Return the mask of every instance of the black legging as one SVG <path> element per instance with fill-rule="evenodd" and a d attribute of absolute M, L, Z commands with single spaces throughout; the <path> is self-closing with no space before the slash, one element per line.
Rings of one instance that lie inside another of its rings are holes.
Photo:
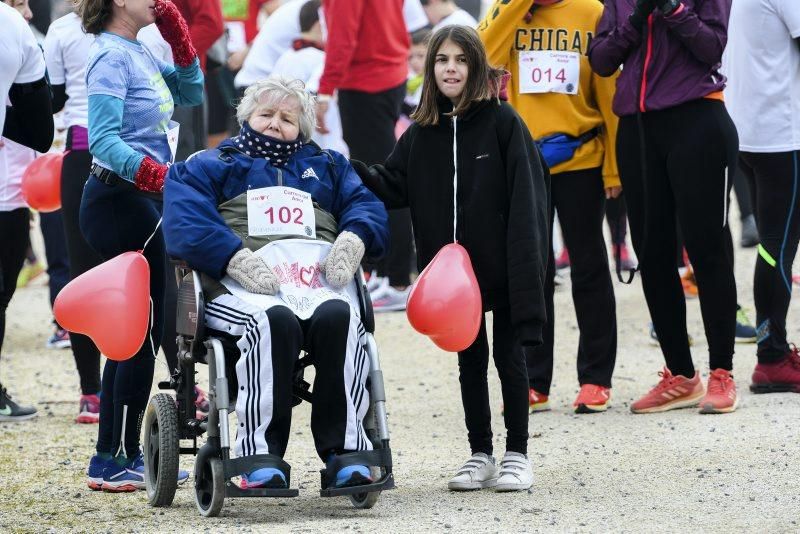
<path fill-rule="evenodd" d="M 148 401 L 153 378 L 155 355 L 151 346 L 151 339 L 156 351 L 160 343 L 163 329 L 166 252 L 162 232 L 160 227 L 143 251 L 150 267 L 150 293 L 153 309 L 153 319 L 149 334 L 139 351 L 130 359 L 120 362 L 108 360 L 103 371 L 101 404 L 97 446 L 98 453 L 124 454 L 128 459 L 138 455 L 141 418 Z M 91 176 L 84 189 L 80 213 L 80 229 L 88 242 L 106 261 L 124 252 L 141 250 L 155 229 L 161 214 L 155 202 L 121 186 L 109 186 Z"/>
<path fill-rule="evenodd" d="M 76 150 L 72 148 L 72 128 L 69 129 L 67 138 L 66 153 L 62 164 L 61 185 L 62 215 L 69 261 L 70 278 L 73 279 L 101 263 L 102 259 L 86 241 L 80 229 L 79 218 L 81 199 L 89 173 L 92 157 L 88 150 Z M 70 337 L 72 350 L 79 376 L 81 390 L 84 395 L 97 394 L 100 390 L 100 353 L 92 340 L 84 335 L 71 332 Z"/>
<path fill-rule="evenodd" d="M 690 352 L 686 324 L 686 307 L 680 279 L 675 267 L 676 219 L 683 230 L 685 244 L 698 284 L 701 309 L 708 344 L 711 369 L 732 369 L 736 313 L 736 287 L 733 269 L 733 247 L 727 219 L 731 184 L 726 170 L 736 166 L 738 141 L 736 130 L 722 102 L 703 98 L 665 110 L 643 113 L 644 147 L 640 144 L 637 116 L 623 116 L 620 121 L 617 143 L 618 166 L 626 196 L 633 243 L 640 264 L 643 290 L 667 365 L 673 374 L 693 377 L 695 372 Z M 646 160 L 646 176 L 642 175 L 641 153 Z"/>
<path fill-rule="evenodd" d="M 0 263 L 0 316 L 0 354 L 2 350 L 5 330 L 5 318 L 6 310 L 15 291 L 18 276 L 24 262 L 26 253 L 29 243 L 29 208 L 19 208 L 9 211 L 0 211 Z"/>
<path fill-rule="evenodd" d="M 505 450 L 527 454 L 528 428 L 528 383 L 525 356 L 522 348 L 515 340 L 508 307 L 493 311 L 493 341 L 492 354 L 501 384 L 504 407 L 504 420 L 507 433 Z M 489 348 L 484 314 L 477 338 L 469 348 L 458 353 L 459 374 L 462 400 L 469 443 L 473 454 L 481 452 L 491 456 L 493 451 L 491 419 L 491 408 L 489 402 L 487 375 L 489 358 Z"/>
<path fill-rule="evenodd" d="M 757 355 L 760 363 L 773 363 L 782 359 L 790 351 L 786 336 L 786 319 L 792 291 L 792 264 L 796 254 L 800 237 L 800 151 L 778 153 L 753 153 L 741 152 L 740 157 L 740 167 L 749 181 L 753 200 L 760 243 L 754 276 L 754 295 L 758 328 L 758 344 Z"/>

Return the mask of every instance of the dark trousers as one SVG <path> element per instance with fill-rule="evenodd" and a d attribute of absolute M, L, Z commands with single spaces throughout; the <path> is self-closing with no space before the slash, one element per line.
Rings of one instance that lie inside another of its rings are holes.
<path fill-rule="evenodd" d="M 754 208 L 751 196 L 751 190 L 746 172 L 743 168 L 742 160 L 740 155 L 738 167 L 734 175 L 733 186 L 739 207 L 740 215 L 740 219 L 743 220 L 754 214 Z"/>
<path fill-rule="evenodd" d="M 61 183 L 62 215 L 66 246 L 69 258 L 69 271 L 70 279 L 74 279 L 99 264 L 103 261 L 97 252 L 89 245 L 81 232 L 79 220 L 81 200 L 88 177 L 92 158 L 88 150 L 71 150 L 71 136 L 68 132 L 67 149 L 62 166 Z M 78 371 L 82 394 L 86 395 L 95 394 L 100 391 L 100 353 L 93 341 L 86 335 L 70 332 L 71 347 Z"/>
<path fill-rule="evenodd" d="M 377 93 L 368 93 L 351 90 L 339 90 L 338 100 L 344 139 L 349 147 L 351 158 L 359 160 L 369 165 L 385 162 L 395 146 L 396 139 L 394 133 L 395 125 L 399 117 L 405 93 L 405 83 L 392 89 Z M 406 286 L 410 284 L 410 274 L 413 252 L 410 211 L 406 208 L 397 210 L 389 210 L 389 227 L 390 243 L 387 255 L 378 265 L 378 275 L 388 276 L 390 284 L 394 286 Z"/>
<path fill-rule="evenodd" d="M 580 333 L 577 352 L 578 379 L 580 384 L 595 384 L 610 388 L 617 350 L 617 333 L 615 300 L 602 229 L 605 207 L 601 168 L 559 173 L 553 176 L 551 182 L 551 228 L 553 223 L 554 211 L 558 211 L 564 242 L 570 254 L 572 293 Z M 549 396 L 553 369 L 554 324 L 556 320 L 553 301 L 554 293 L 554 262 L 552 253 L 548 262 L 545 286 L 546 310 L 548 319 L 543 332 L 543 344 L 528 351 L 527 365 L 530 388 Z"/>
<path fill-rule="evenodd" d="M 736 311 L 736 287 L 733 269 L 733 246 L 727 219 L 731 185 L 728 170 L 736 167 L 738 144 L 736 130 L 722 102 L 703 99 L 690 102 L 666 110 L 643 113 L 642 118 L 644 143 L 642 147 L 636 116 L 621 117 L 617 143 L 618 164 L 626 196 L 633 243 L 640 264 L 643 290 L 667 366 L 673 374 L 693 377 L 695 372 L 688 343 L 685 299 L 678 273 L 675 267 L 676 220 L 683 230 L 684 243 L 698 284 L 701 310 L 708 344 L 711 369 L 732 369 Z M 647 164 L 643 175 L 642 155 Z"/>
<path fill-rule="evenodd" d="M 740 153 L 740 167 L 750 184 L 755 207 L 756 220 L 760 242 L 754 277 L 754 295 L 758 328 L 758 360 L 762 363 L 773 363 L 783 358 L 790 349 L 786 336 L 786 321 L 792 290 L 792 267 L 800 238 L 800 151 L 779 153 Z"/>
<path fill-rule="evenodd" d="M 0 211 L 0 263 L 0 354 L 2 350 L 5 331 L 5 320 L 6 310 L 15 291 L 18 276 L 24 262 L 27 249 L 29 245 L 29 237 L 30 217 L 28 208 L 20 208 L 9 211 Z"/>
<path fill-rule="evenodd" d="M 503 416 L 507 434 L 506 441 L 506 450 L 527 454 L 528 426 L 528 380 L 523 349 L 515 340 L 508 307 L 493 311 L 493 340 L 492 355 L 500 379 L 504 408 Z M 486 327 L 486 321 L 484 315 L 476 341 L 464 351 L 458 353 L 459 377 L 469 443 L 473 454 L 481 452 L 491 456 L 493 451 L 490 408 L 487 377 L 489 357 L 489 351 Z"/>
<path fill-rule="evenodd" d="M 70 271 L 62 209 L 47 213 L 40 213 L 40 227 L 44 242 L 47 265 L 49 296 L 51 308 L 57 295 L 70 280 Z"/>
<path fill-rule="evenodd" d="M 163 327 L 166 251 L 160 227 L 144 251 L 150 270 L 150 292 L 153 308 L 153 319 L 150 326 L 149 334 L 140 350 L 131 358 L 122 362 L 108 360 L 103 371 L 100 421 L 96 451 L 115 454 L 124 453 L 128 458 L 138 454 L 141 418 L 148 401 L 152 382 L 155 358 L 153 347 L 157 348 L 161 341 Z M 141 250 L 156 227 L 161 214 L 153 201 L 129 190 L 107 185 L 91 177 L 85 186 L 80 212 L 80 227 L 87 241 L 105 261 L 125 252 Z"/>
<path fill-rule="evenodd" d="M 627 210 L 624 195 L 620 195 L 617 199 L 609 199 L 605 201 L 606 219 L 610 233 L 613 245 L 623 245 L 626 243 L 627 227 Z"/>

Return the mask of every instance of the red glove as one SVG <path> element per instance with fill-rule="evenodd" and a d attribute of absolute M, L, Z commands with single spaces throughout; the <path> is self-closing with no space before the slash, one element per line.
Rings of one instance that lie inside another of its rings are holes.
<path fill-rule="evenodd" d="M 182 67 L 188 67 L 198 55 L 192 43 L 188 27 L 179 10 L 170 0 L 156 0 L 154 9 L 156 16 L 155 22 L 163 38 L 170 46 L 172 50 L 175 65 Z"/>
<path fill-rule="evenodd" d="M 146 156 L 142 162 L 135 176 L 134 182 L 136 187 L 143 191 L 155 193 L 163 193 L 165 176 L 168 170 L 167 166 L 158 163 Z"/>

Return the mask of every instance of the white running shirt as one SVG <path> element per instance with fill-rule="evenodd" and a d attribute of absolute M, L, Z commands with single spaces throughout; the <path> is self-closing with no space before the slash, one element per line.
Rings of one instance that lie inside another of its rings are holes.
<path fill-rule="evenodd" d="M 463 25 L 475 29 L 478 23 L 475 18 L 471 16 L 468 12 L 462 9 L 458 9 L 450 15 L 442 19 L 434 26 L 432 30 L 434 33 L 441 28 L 451 25 Z"/>
<path fill-rule="evenodd" d="M 729 78 L 724 100 L 739 133 L 740 150 L 747 152 L 774 153 L 800 150 L 800 47 L 795 39 L 800 37 L 800 0 L 735 0 L 732 5 L 727 44 L 723 58 L 722 72 Z"/>

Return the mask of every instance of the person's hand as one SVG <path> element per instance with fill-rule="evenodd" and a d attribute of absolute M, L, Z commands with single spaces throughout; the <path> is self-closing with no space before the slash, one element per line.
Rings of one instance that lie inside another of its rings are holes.
<path fill-rule="evenodd" d="M 656 6 L 656 0 L 637 0 L 636 4 L 632 13 L 629 18 L 629 20 L 632 25 L 637 31 L 641 32 L 646 21 L 649 15 L 652 13 Z"/>
<path fill-rule="evenodd" d="M 663 16 L 669 16 L 673 14 L 681 5 L 681 0 L 656 0 L 656 4 L 660 11 Z"/>
<path fill-rule="evenodd" d="M 365 251 L 365 246 L 362 240 L 354 233 L 347 231 L 343 231 L 336 239 L 329 253 L 323 260 L 320 266 L 324 272 L 327 280 L 330 285 L 335 288 L 341 288 L 348 284 L 353 278 L 359 266 Z"/>
<path fill-rule="evenodd" d="M 280 283 L 276 275 L 261 257 L 254 255 L 251 250 L 244 248 L 234 254 L 227 266 L 226 273 L 246 290 L 252 293 L 269 295 L 273 295 L 277 293 L 280 287 Z"/>
<path fill-rule="evenodd" d="M 168 167 L 155 161 L 146 155 L 140 165 L 134 178 L 134 183 L 136 187 L 142 191 L 154 193 L 163 193 L 165 177 L 168 171 Z"/>
<path fill-rule="evenodd" d="M 229 57 L 227 61 L 227 66 L 230 71 L 235 72 L 241 69 L 250 49 L 248 45 L 242 49 L 232 53 Z"/>
<path fill-rule="evenodd" d="M 155 23 L 164 39 L 171 47 L 173 54 L 175 65 L 182 67 L 189 67 L 197 56 L 196 50 L 192 44 L 188 27 L 179 10 L 170 0 L 156 0 L 154 8 L 155 14 Z"/>
<path fill-rule="evenodd" d="M 622 191 L 622 186 L 614 186 L 610 187 L 605 187 L 605 195 L 606 199 L 615 199 L 619 197 Z"/>
<path fill-rule="evenodd" d="M 329 108 L 329 98 L 324 95 L 320 95 L 317 100 L 315 110 L 317 126 L 317 131 L 322 134 L 326 134 L 330 132 L 326 125 L 325 116 Z"/>

